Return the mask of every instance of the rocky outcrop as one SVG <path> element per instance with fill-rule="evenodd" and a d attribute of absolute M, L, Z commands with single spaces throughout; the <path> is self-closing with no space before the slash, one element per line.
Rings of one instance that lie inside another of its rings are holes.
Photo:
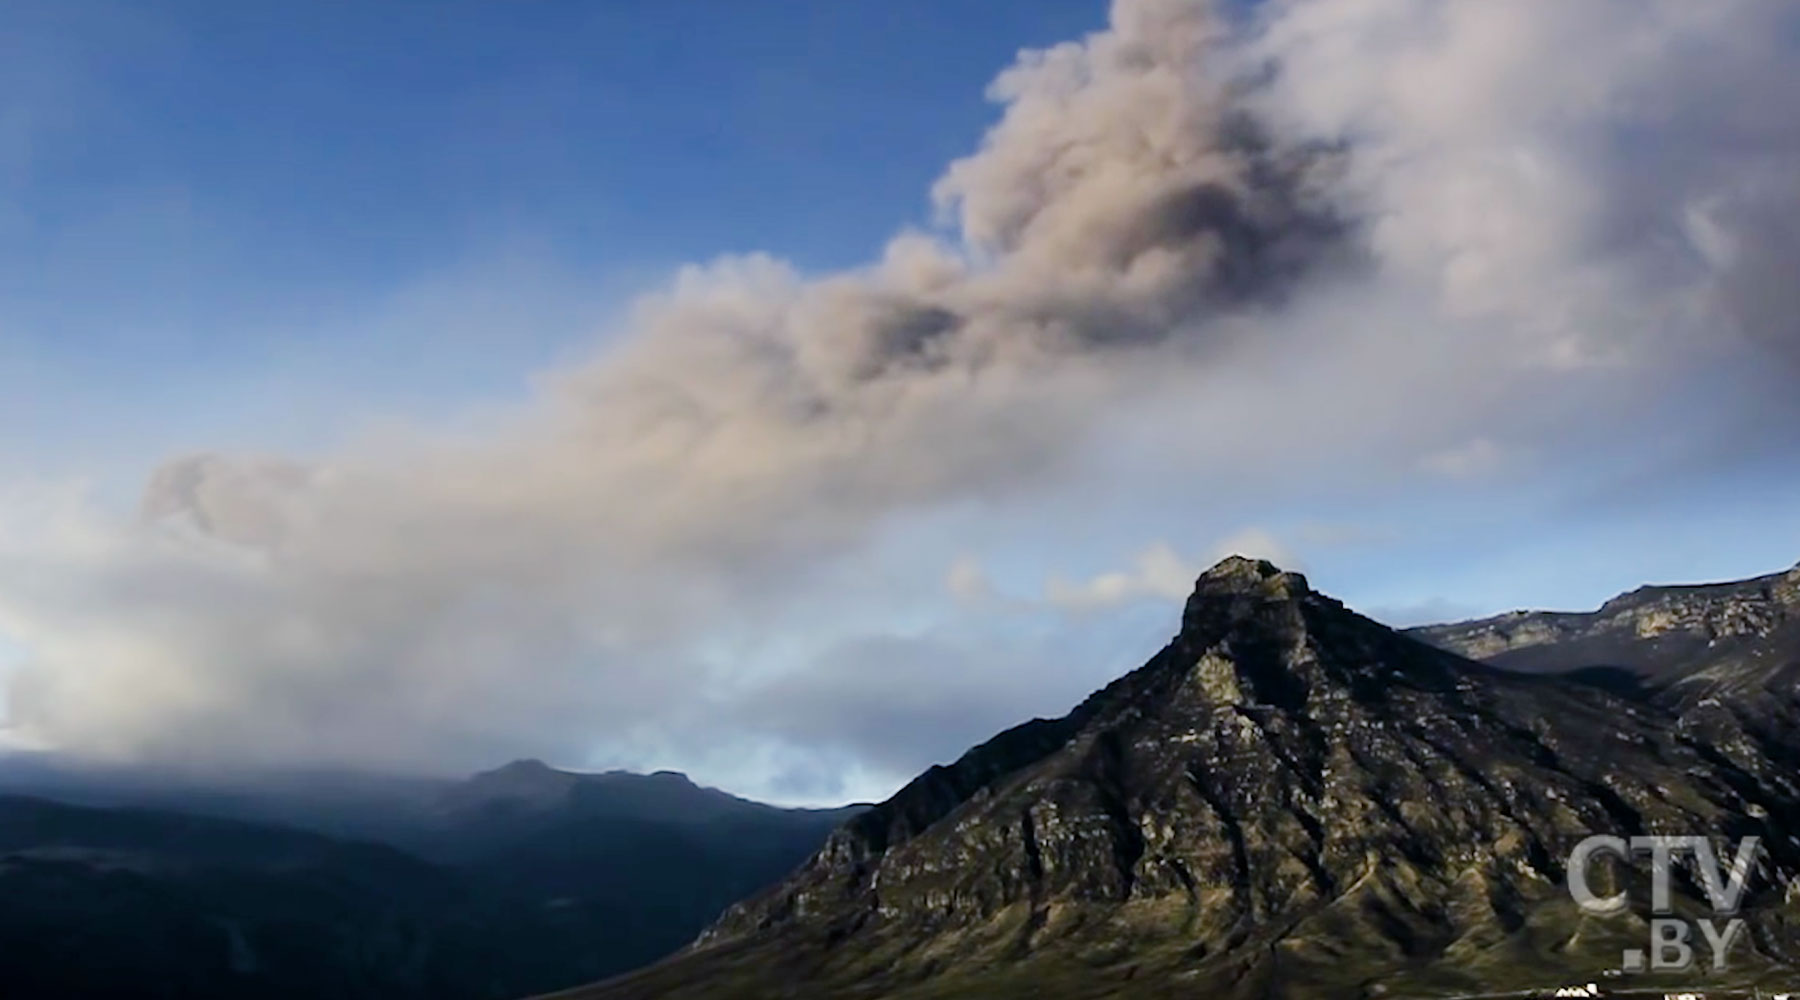
<path fill-rule="evenodd" d="M 1625 669 L 1651 683 L 1672 682 L 1716 664 L 1750 656 L 1800 630 L 1800 566 L 1790 571 L 1739 582 L 1707 585 L 1646 587 L 1618 597 L 1591 613 L 1522 611 L 1480 620 L 1415 629 L 1410 633 L 1423 641 L 1508 669 L 1532 672 L 1563 672 L 1584 668 L 1607 667 Z"/>
<path fill-rule="evenodd" d="M 1561 863 L 1576 840 L 1594 833 L 1764 833 L 1772 844 L 1761 885 L 1781 887 L 1800 859 L 1788 838 L 1800 794 L 1758 744 L 1711 746 L 1664 708 L 1587 685 L 1489 668 L 1383 628 L 1268 563 L 1233 558 L 1204 574 L 1183 612 L 1181 632 L 1146 665 L 1096 693 L 1067 717 L 1018 727 L 925 776 L 841 830 L 783 885 L 735 907 L 684 958 L 589 993 L 592 998 L 814 996 L 1350 996 L 1389 989 L 1531 986 L 1616 965 L 1631 921 L 1597 926 L 1568 901 Z M 1756 945 L 1761 961 L 1780 960 L 1783 939 L 1765 934 Z M 1778 890 L 1755 899 L 1760 912 L 1785 913 Z"/>

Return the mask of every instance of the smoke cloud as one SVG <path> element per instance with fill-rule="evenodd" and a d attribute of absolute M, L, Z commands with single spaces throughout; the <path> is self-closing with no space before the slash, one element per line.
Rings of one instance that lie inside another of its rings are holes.
<path fill-rule="evenodd" d="M 789 672 L 770 653 L 751 666 L 733 652 L 827 615 L 869 548 L 946 510 L 1017 510 L 1049 497 L 1115 496 L 1096 483 L 1180 494 L 1194 517 L 1227 517 L 1206 497 L 1336 479 L 1347 490 L 1397 488 L 1436 469 L 1433 456 L 1542 454 L 1598 436 L 1669 416 L 1660 401 L 1746 371 L 1745 397 L 1777 401 L 1793 384 L 1761 359 L 1800 361 L 1794 274 L 1800 258 L 1800 123 L 1784 107 L 1800 41 L 1800 13 L 1776 0 L 1492 4 L 1479 0 L 1272 0 L 1246 21 L 1198 0 L 1117 0 L 1105 31 L 1021 58 L 991 86 L 1002 115 L 975 152 L 949 166 L 931 193 L 941 227 L 898 234 L 866 268 L 811 277 L 768 255 L 686 268 L 589 361 L 542 374 L 532 402 L 479 434 L 385 433 L 316 459 L 208 454 L 171 459 L 148 483 L 138 518 L 123 521 L 76 496 L 13 497 L 0 513 L 0 626 L 27 650 L 8 697 L 13 740 L 98 755 L 187 761 L 332 762 L 419 769 L 487 766 L 503 756 L 696 755 L 743 741 L 829 737 L 855 761 L 857 731 L 882 730 L 867 758 L 895 776 L 970 737 L 953 719 L 997 715 L 892 693 L 907 656 L 981 667 L 933 637 L 842 636 Z M 1119 588 L 1160 593 L 1181 557 L 1167 549 Z M 1076 695 L 1100 677 L 1059 667 L 1051 696 Z M 773 704 L 806 705 L 785 732 L 768 733 Z M 846 729 L 817 722 L 834 712 L 884 723 Z M 1063 603 L 1107 603 L 1095 584 Z"/>

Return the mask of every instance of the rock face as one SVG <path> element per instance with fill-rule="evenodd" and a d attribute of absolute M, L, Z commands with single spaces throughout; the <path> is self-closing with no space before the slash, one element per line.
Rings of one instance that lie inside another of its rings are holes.
<path fill-rule="evenodd" d="M 1753 766 L 1756 760 L 1772 760 L 1790 771 L 1800 769 L 1800 566 L 1789 571 L 1738 582 L 1693 586 L 1646 587 L 1615 598 L 1593 613 L 1518 612 L 1489 619 L 1417 629 L 1410 633 L 1421 640 L 1512 670 L 1551 674 L 1606 687 L 1669 713 L 1685 738 L 1702 742 Z"/>
<path fill-rule="evenodd" d="M 1765 715 L 1794 699 L 1796 674 L 1800 674 L 1800 566 L 1790 571 L 1738 582 L 1706 585 L 1646 587 L 1618 597 L 1591 613 L 1523 611 L 1475 621 L 1423 627 L 1408 633 L 1420 640 L 1499 667 L 1521 672 L 1562 674 L 1679 708 L 1694 709 L 1717 701 L 1730 702 L 1743 714 Z"/>
<path fill-rule="evenodd" d="M 1716 666 L 1775 657 L 1777 650 L 1800 650 L 1800 566 L 1787 572 L 1734 583 L 1693 586 L 1646 587 L 1615 598 L 1593 613 L 1515 612 L 1489 619 L 1420 628 L 1409 633 L 1423 641 L 1508 669 L 1530 672 L 1559 672 L 1596 668 L 1616 668 L 1631 673 L 1651 685 L 1673 683 Z"/>
<path fill-rule="evenodd" d="M 1800 794 L 1761 743 L 1727 727 L 1716 746 L 1669 708 L 1561 678 L 1527 676 L 1484 666 L 1386 629 L 1267 563 L 1232 558 L 1201 577 L 1173 641 L 1146 665 L 1096 693 L 1063 719 L 1028 722 L 919 777 L 890 800 L 847 823 L 787 882 L 730 910 L 686 956 L 580 995 L 592 998 L 1350 996 L 1548 985 L 1618 966 L 1622 949 L 1646 940 L 1641 914 L 1602 920 L 1580 914 L 1565 890 L 1563 862 L 1575 842 L 1594 833 L 1761 834 L 1771 849 L 1753 885 L 1756 932 L 1745 960 L 1783 960 L 1786 874 L 1800 870 L 1800 846 L 1790 839 Z"/>

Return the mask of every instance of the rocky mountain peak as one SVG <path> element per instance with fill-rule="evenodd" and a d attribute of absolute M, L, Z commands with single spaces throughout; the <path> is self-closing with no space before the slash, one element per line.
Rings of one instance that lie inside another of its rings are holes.
<path fill-rule="evenodd" d="M 1241 594 L 1262 595 L 1285 599 L 1312 593 L 1304 575 L 1283 570 L 1267 560 L 1252 559 L 1234 555 L 1224 559 L 1202 574 L 1196 583 L 1196 595 L 1234 595 Z"/>
<path fill-rule="evenodd" d="M 684 957 L 592 993 L 596 1000 L 862 996 L 1192 996 L 1288 998 L 1468 994 L 1499 981 L 1529 984 L 1612 969 L 1634 934 L 1597 926 L 1570 900 L 1562 866 L 1571 845 L 1593 834 L 1752 834 L 1769 850 L 1746 910 L 1759 927 L 1791 927 L 1783 889 L 1800 866 L 1800 844 L 1784 835 L 1800 818 L 1791 770 L 1755 731 L 1585 682 L 1495 670 L 1390 631 L 1266 561 L 1231 558 L 1199 577 L 1176 638 L 1141 668 L 1117 679 L 1057 720 L 1035 720 L 1000 734 L 841 827 L 811 860 L 782 883 L 731 908 Z M 1646 612 L 1770 596 L 1769 577 L 1724 588 L 1660 588 L 1630 604 L 1632 635 Z M 1789 961 L 1774 932 L 1755 930 L 1743 960 Z"/>
<path fill-rule="evenodd" d="M 1200 576 L 1183 612 L 1183 635 L 1193 638 L 1219 634 L 1247 622 L 1270 622 L 1280 618 L 1292 620 L 1300 604 L 1324 604 L 1336 606 L 1336 602 L 1315 594 L 1304 575 L 1283 570 L 1268 561 L 1233 556 L 1219 563 Z"/>

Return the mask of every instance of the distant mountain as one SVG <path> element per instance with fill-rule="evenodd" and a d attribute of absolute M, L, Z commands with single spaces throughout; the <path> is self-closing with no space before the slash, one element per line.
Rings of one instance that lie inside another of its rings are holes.
<path fill-rule="evenodd" d="M 1028 722 L 921 776 L 888 801 L 851 820 L 793 877 L 735 907 L 690 950 L 650 969 L 566 995 L 583 1000 L 814 998 L 1149 998 L 1427 996 L 1554 985 L 1618 967 L 1624 948 L 1646 944 L 1644 912 L 1604 919 L 1583 914 L 1568 897 L 1562 866 L 1571 846 L 1592 833 L 1760 834 L 1769 848 L 1745 910 L 1754 930 L 1735 956 L 1734 975 L 1794 960 L 1786 883 L 1800 868 L 1800 787 L 1754 740 L 1712 744 L 1675 709 L 1562 677 L 1529 676 L 1485 666 L 1389 630 L 1268 564 L 1233 558 L 1203 575 L 1186 607 L 1178 636 L 1146 665 L 1099 691 L 1062 719 Z M 1681 882 L 1675 899 L 1691 907 L 1693 884 Z"/>
<path fill-rule="evenodd" d="M 589 820 L 624 819 L 689 827 L 703 827 L 746 820 L 791 821 L 808 828 L 839 821 L 864 807 L 853 806 L 840 809 L 788 809 L 763 804 L 695 784 L 684 774 L 665 770 L 646 775 L 623 771 L 580 773 L 554 769 L 540 761 L 523 759 L 442 789 L 429 801 L 430 824 L 455 831 L 493 830 L 517 825 L 532 826 L 552 817 L 579 817 Z"/>
<path fill-rule="evenodd" d="M 472 891 L 464 878 L 392 848 L 337 840 L 292 829 L 138 809 L 91 809 L 8 795 L 0 798 L 0 994 L 10 998 L 372 998 L 503 998 L 554 985 L 569 972 L 566 956 L 580 945 L 528 906 L 515 905 Z"/>
<path fill-rule="evenodd" d="M 511 997 L 575 984 L 644 965 L 687 944 L 730 903 L 779 880 L 818 848 L 829 831 L 860 810 L 783 810 L 701 787 L 679 774 L 577 774 L 526 760 L 461 781 L 318 774 L 220 780 L 78 766 L 51 758 L 15 756 L 0 763 L 0 787 L 58 799 L 0 797 L 0 890 L 10 890 L 0 909 L 0 995 L 8 998 L 84 996 Z M 142 920 L 189 936 L 162 944 L 129 933 Z M 260 978 L 286 961 L 303 967 L 277 992 Z M 157 971 L 173 984 L 165 994 L 144 991 L 139 977 Z M 101 976 L 69 993 L 57 969 Z"/>
<path fill-rule="evenodd" d="M 1435 645 L 1511 670 L 1558 674 L 1575 681 L 1603 686 L 1658 707 L 1676 717 L 1681 732 L 1738 759 L 1747 759 L 1747 748 L 1800 774 L 1800 566 L 1789 571 L 1731 583 L 1645 587 L 1613 599 L 1593 613 L 1517 612 L 1488 619 L 1415 629 L 1411 634 Z"/>
<path fill-rule="evenodd" d="M 1733 583 L 1644 587 L 1609 601 L 1596 611 L 1585 613 L 1522 611 L 1480 620 L 1419 628 L 1408 633 L 1424 641 L 1506 669 L 1537 673 L 1612 669 L 1650 688 L 1686 684 L 1708 687 L 1718 682 L 1737 683 L 1789 665 L 1800 653 L 1800 566 L 1787 572 Z"/>
<path fill-rule="evenodd" d="M 687 944 L 729 904 L 784 877 L 820 846 L 827 834 L 863 807 L 828 810 L 781 809 L 697 785 L 675 772 L 578 774 L 556 770 L 536 761 L 520 761 L 442 791 L 410 843 L 425 856 L 453 866 L 482 885 L 523 898 L 551 912 L 588 941 L 587 960 L 613 973 L 646 964 Z"/>
<path fill-rule="evenodd" d="M 14 751 L 0 754 L 0 792 L 43 798 L 68 804 L 98 807 L 134 807 L 296 827 L 347 839 L 388 840 L 404 836 L 417 829 L 420 817 L 456 781 L 452 779 L 384 774 L 341 769 L 195 770 L 140 765 L 99 763 L 52 753 Z"/>

